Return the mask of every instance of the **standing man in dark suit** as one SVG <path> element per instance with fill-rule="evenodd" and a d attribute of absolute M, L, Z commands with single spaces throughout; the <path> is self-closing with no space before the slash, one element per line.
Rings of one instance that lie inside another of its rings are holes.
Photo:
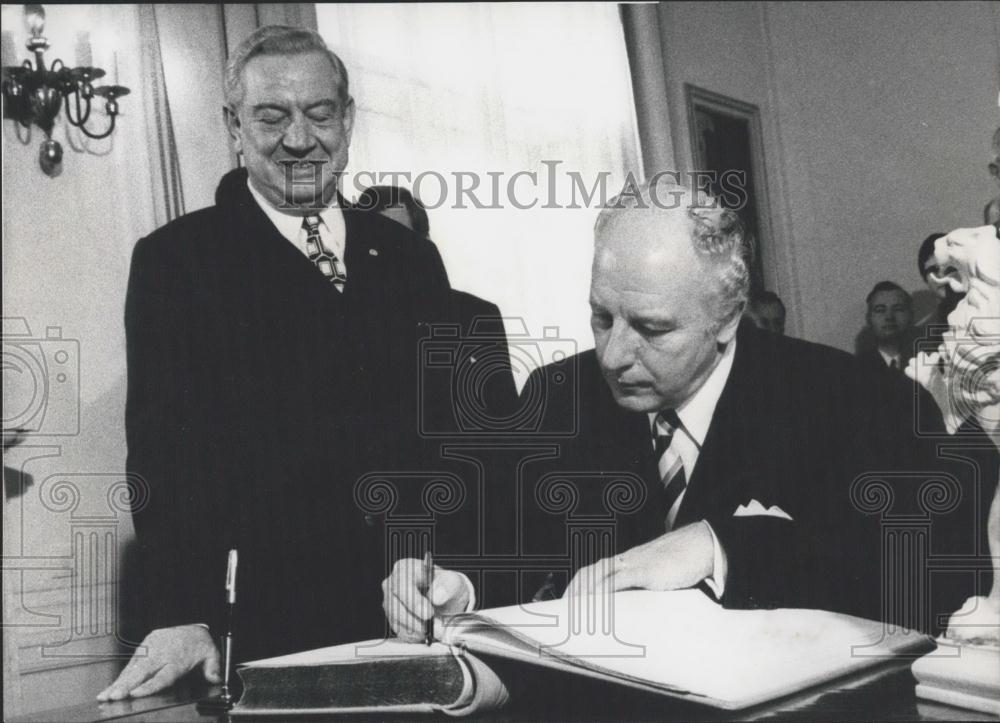
<path fill-rule="evenodd" d="M 736 214 L 680 187 L 663 184 L 643 188 L 638 196 L 613 201 L 598 216 L 590 296 L 596 349 L 537 371 L 525 388 L 546 389 L 573 373 L 577 384 L 571 403 L 549 405 L 543 429 L 567 429 L 557 419 L 578 417 L 575 434 L 559 441 L 559 459 L 543 461 L 525 472 L 518 498 L 526 501 L 518 517 L 529 555 L 566 551 L 571 520 L 565 506 L 546 504 L 548 481 L 575 487 L 560 497 L 585 514 L 615 515 L 614 556 L 573 562 L 551 588 L 576 593 L 638 588 L 669 589 L 703 586 L 726 607 L 816 607 L 886 618 L 881 608 L 881 551 L 877 521 L 862 512 L 869 492 L 857 487 L 865 473 L 936 469 L 914 441 L 912 429 L 871 402 L 878 383 L 848 355 L 822 346 L 759 331 L 740 319 L 747 299 L 749 250 Z M 384 583 L 384 608 L 391 626 L 403 637 L 419 637 L 424 619 L 466 607 L 472 598 L 469 582 L 452 571 L 438 570 L 428 591 L 418 561 L 400 560 Z M 519 586 L 528 600 L 540 581 L 524 570 Z"/>
<path fill-rule="evenodd" d="M 858 356 L 870 369 L 882 371 L 887 369 L 900 372 L 904 369 L 913 353 L 912 346 L 912 299 L 904 289 L 892 281 L 880 281 L 875 285 L 866 298 L 866 322 L 874 338 L 875 346 Z"/>
<path fill-rule="evenodd" d="M 417 465 L 417 336 L 447 297 L 448 282 L 436 247 L 385 218 L 345 208 L 336 187 L 347 160 L 355 110 L 343 64 L 314 31 L 273 25 L 259 29 L 235 50 L 226 68 L 226 110 L 233 147 L 247 167 L 227 174 L 219 183 L 215 206 L 183 216 L 139 241 L 134 252 L 126 306 L 128 366 L 127 434 L 129 472 L 143 484 L 133 504 L 148 634 L 122 675 L 98 697 L 111 700 L 152 694 L 198 667 L 209 681 L 219 680 L 219 655 L 212 638 L 225 628 L 222 589 L 228 548 L 240 551 L 235 657 L 242 660 L 374 636 L 384 628 L 377 610 L 383 534 L 353 501 L 354 484 L 366 471 Z"/>

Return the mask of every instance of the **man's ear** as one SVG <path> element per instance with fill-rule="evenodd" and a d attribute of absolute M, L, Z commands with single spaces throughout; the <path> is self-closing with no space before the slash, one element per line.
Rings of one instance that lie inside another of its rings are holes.
<path fill-rule="evenodd" d="M 351 141 L 355 118 L 356 107 L 353 97 L 348 96 L 348 101 L 344 109 L 343 116 L 343 124 L 344 136 L 349 147 Z"/>
<path fill-rule="evenodd" d="M 228 106 L 223 106 L 224 117 L 224 121 L 231 140 L 231 144 L 234 152 L 239 153 L 243 153 L 242 142 L 242 130 L 239 118 L 235 110 Z"/>

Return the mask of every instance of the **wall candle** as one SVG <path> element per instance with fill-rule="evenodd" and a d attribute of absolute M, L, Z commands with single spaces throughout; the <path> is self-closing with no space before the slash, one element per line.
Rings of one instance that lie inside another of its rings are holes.
<path fill-rule="evenodd" d="M 113 53 L 113 65 L 114 81 L 114 85 L 118 85 L 118 70 L 117 49 Z"/>
<path fill-rule="evenodd" d="M 4 66 L 12 66 L 18 63 L 16 48 L 12 33 L 5 30 L 0 33 L 0 62 Z"/>
<path fill-rule="evenodd" d="M 76 49 L 77 65 L 87 67 L 92 66 L 93 62 L 90 42 L 89 33 L 85 31 L 77 32 L 76 39 Z"/>

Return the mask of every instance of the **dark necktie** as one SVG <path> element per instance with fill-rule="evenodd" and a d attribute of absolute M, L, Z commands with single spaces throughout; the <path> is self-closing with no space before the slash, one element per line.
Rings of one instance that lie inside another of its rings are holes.
<path fill-rule="evenodd" d="M 686 488 L 686 475 L 680 455 L 675 453 L 674 458 L 669 468 L 662 472 L 659 504 L 663 512 L 665 526 L 668 531 L 672 528 L 671 512 Z M 658 414 L 654 421 L 655 446 L 654 450 L 659 470 L 661 460 L 667 452 L 671 445 L 676 431 L 681 425 L 679 418 L 674 410 L 666 410 Z"/>
<path fill-rule="evenodd" d="M 303 219 L 303 226 L 307 233 L 306 246 L 308 257 L 330 281 L 337 290 L 342 292 L 346 282 L 346 275 L 342 265 L 336 254 L 324 247 L 319 231 L 319 216 L 308 216 Z"/>

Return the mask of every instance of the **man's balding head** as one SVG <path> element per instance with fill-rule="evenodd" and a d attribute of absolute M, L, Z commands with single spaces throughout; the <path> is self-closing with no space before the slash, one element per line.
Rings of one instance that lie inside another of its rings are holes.
<path fill-rule="evenodd" d="M 735 335 L 749 287 L 749 253 L 738 216 L 704 194 L 692 195 L 686 188 L 662 182 L 643 186 L 636 195 L 613 200 L 600 214 L 595 229 L 595 247 L 591 289 L 592 324 L 599 361 L 618 404 L 633 411 L 653 411 L 680 406 L 702 385 Z"/>
<path fill-rule="evenodd" d="M 336 85 L 338 96 L 342 104 L 347 105 L 350 101 L 348 72 L 339 56 L 328 48 L 322 37 L 315 31 L 300 27 L 273 25 L 258 28 L 239 44 L 228 59 L 224 73 L 224 93 L 226 107 L 235 113 L 243 99 L 245 89 L 243 73 L 248 63 L 255 58 L 266 56 L 288 57 L 310 53 L 318 53 L 326 56 L 330 66 L 330 76 Z"/>
<path fill-rule="evenodd" d="M 732 315 L 741 313 L 749 294 L 749 270 L 752 257 L 752 248 L 737 213 L 722 206 L 712 197 L 702 192 L 693 193 L 688 189 L 675 183 L 654 179 L 632 193 L 613 199 L 601 212 L 595 224 L 595 238 L 598 247 L 616 237 L 627 244 L 627 234 L 620 234 L 614 229 L 621 223 L 637 224 L 660 229 L 664 232 L 650 239 L 651 245 L 648 250 L 655 256 L 661 256 L 668 246 L 683 237 L 700 261 L 699 267 L 719 295 L 717 310 L 722 324 Z"/>

